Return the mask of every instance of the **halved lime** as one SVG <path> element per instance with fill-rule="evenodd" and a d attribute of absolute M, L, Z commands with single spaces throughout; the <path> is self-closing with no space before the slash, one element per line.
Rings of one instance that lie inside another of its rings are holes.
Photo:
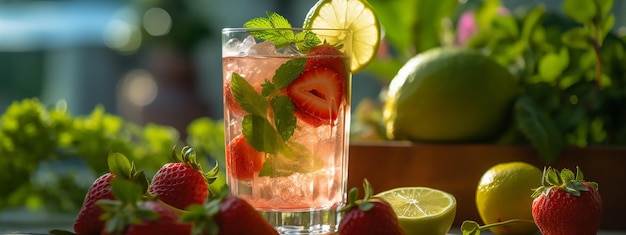
<path fill-rule="evenodd" d="M 365 0 L 319 0 L 310 10 L 307 15 L 303 24 L 305 28 L 348 29 L 352 31 L 352 39 L 351 72 L 356 73 L 367 66 L 375 56 L 379 47 L 381 30 L 379 22 L 373 7 Z M 322 34 L 321 32 L 317 34 L 321 40 L 326 40 L 330 45 L 342 40 L 341 35 L 335 34 Z"/>
<path fill-rule="evenodd" d="M 400 225 L 407 235 L 415 234 L 444 235 L 448 232 L 454 220 L 456 213 L 456 199 L 452 194 L 439 190 L 426 187 L 404 187 L 392 189 L 378 194 L 375 196 L 390 203 L 395 213 L 397 214 Z"/>

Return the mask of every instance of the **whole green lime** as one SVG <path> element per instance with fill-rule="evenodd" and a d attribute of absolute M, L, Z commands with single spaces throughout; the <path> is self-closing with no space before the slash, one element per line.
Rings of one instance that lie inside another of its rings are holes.
<path fill-rule="evenodd" d="M 444 142 L 477 141 L 485 140 L 496 137 L 504 129 L 511 106 L 517 94 L 518 83 L 516 78 L 505 68 L 490 58 L 478 52 L 469 49 L 449 48 L 434 48 L 419 54 L 407 61 L 392 80 L 390 84 L 384 110 L 383 117 L 388 138 L 395 140 L 402 140 Z"/>

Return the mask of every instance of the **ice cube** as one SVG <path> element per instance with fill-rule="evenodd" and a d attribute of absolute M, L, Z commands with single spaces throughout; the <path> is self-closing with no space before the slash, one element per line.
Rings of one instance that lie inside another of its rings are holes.
<path fill-rule="evenodd" d="M 225 56 L 233 56 L 239 54 L 239 53 L 238 49 L 241 43 L 242 42 L 238 39 L 236 38 L 232 38 L 224 44 L 222 48 L 222 54 Z"/>
<path fill-rule="evenodd" d="M 274 43 L 267 41 L 253 45 L 250 49 L 249 48 L 248 55 L 275 55 L 276 53 L 276 49 Z"/>
<path fill-rule="evenodd" d="M 253 36 L 248 36 L 242 41 L 238 48 L 239 54 L 240 55 L 246 55 L 246 54 L 256 43 L 256 42 Z"/>
<path fill-rule="evenodd" d="M 249 36 L 242 41 L 236 38 L 233 38 L 226 42 L 223 46 L 222 50 L 223 56 L 241 56 L 246 55 L 246 54 L 250 49 L 250 48 L 256 44 L 255 39 L 251 36 Z"/>

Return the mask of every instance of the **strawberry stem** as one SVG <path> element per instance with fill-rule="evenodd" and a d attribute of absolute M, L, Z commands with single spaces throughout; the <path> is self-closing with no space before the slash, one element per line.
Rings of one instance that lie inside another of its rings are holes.
<path fill-rule="evenodd" d="M 522 219 L 512 219 L 508 220 L 495 223 L 483 225 L 481 226 L 476 222 L 475 221 L 467 220 L 462 223 L 461 228 L 463 235 L 479 235 L 481 230 L 482 231 L 483 231 L 496 227 L 504 226 L 513 224 L 526 223 L 530 223 L 534 224 L 534 220 Z"/>

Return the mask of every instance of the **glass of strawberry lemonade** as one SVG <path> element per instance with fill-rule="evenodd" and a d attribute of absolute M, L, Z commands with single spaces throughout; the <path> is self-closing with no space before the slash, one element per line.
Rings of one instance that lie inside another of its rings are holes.
<path fill-rule="evenodd" d="M 350 114 L 351 72 L 350 67 L 351 31 L 338 29 L 256 28 L 228 28 L 222 30 L 222 53 L 227 182 L 231 194 L 243 198 L 255 208 L 282 234 L 323 234 L 336 232 L 340 217 L 339 211 L 346 203 Z M 320 40 L 320 35 L 330 35 L 336 41 Z M 268 12 L 268 20 L 272 20 L 273 15 Z"/>

